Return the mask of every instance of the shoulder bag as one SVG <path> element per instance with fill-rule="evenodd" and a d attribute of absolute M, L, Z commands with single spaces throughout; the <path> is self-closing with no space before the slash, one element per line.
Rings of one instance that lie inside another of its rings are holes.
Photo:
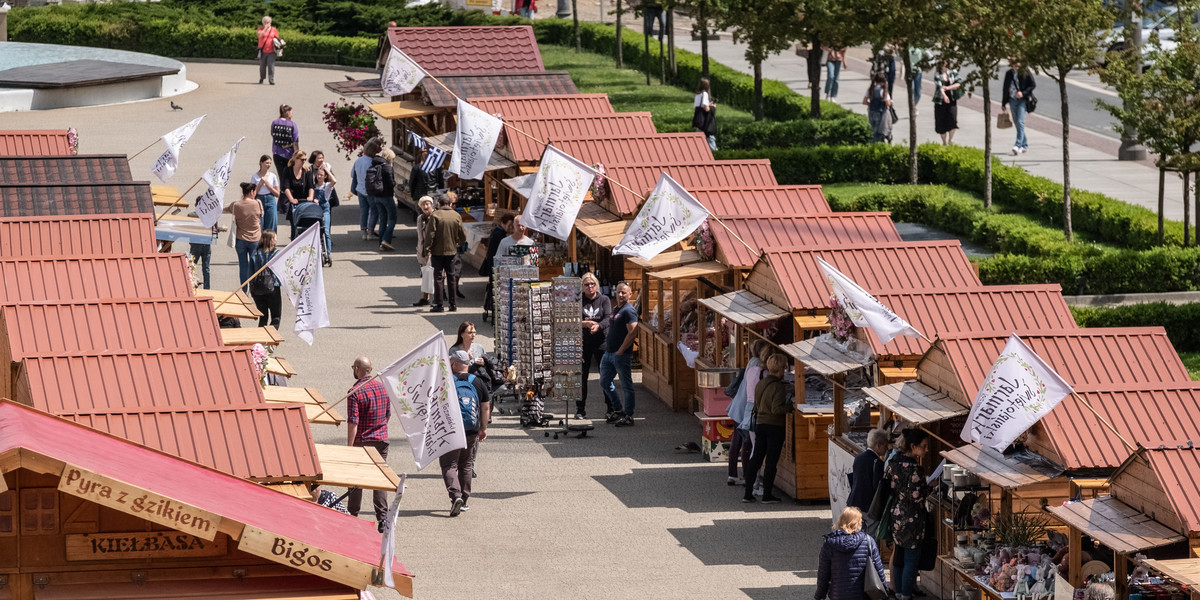
<path fill-rule="evenodd" d="M 864 594 L 867 599 L 872 600 L 884 600 L 889 597 L 889 592 L 885 584 L 878 574 L 873 557 L 878 554 L 878 548 L 872 548 L 873 552 L 869 553 L 867 562 L 864 568 Z M 874 543 L 869 540 L 867 543 Z"/>
<path fill-rule="evenodd" d="M 1037 99 L 1035 95 L 1031 92 L 1026 94 L 1024 98 L 1026 103 L 1026 109 L 1029 114 L 1035 112 L 1037 105 Z"/>

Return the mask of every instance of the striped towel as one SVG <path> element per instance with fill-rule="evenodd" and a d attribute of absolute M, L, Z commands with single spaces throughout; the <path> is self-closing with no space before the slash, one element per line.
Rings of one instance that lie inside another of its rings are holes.
<path fill-rule="evenodd" d="M 413 131 L 409 131 L 408 136 L 413 146 L 418 150 L 427 148 L 427 143 L 424 138 L 419 135 Z"/>
<path fill-rule="evenodd" d="M 428 173 L 432 173 L 443 166 L 447 152 L 439 148 L 435 147 L 430 147 L 426 158 L 420 167 L 423 172 Z"/>

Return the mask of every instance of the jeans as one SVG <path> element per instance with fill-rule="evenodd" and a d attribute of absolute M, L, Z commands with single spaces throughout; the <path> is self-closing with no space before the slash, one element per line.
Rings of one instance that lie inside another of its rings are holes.
<path fill-rule="evenodd" d="M 247 281 L 253 272 L 251 266 L 251 258 L 258 246 L 258 242 L 252 241 L 246 241 L 238 238 L 235 243 L 235 249 L 238 257 L 239 269 L 239 283 L 245 284 L 241 288 L 249 294 L 248 282 Z"/>
<path fill-rule="evenodd" d="M 383 523 L 388 509 L 388 492 L 384 490 L 373 490 L 373 506 L 377 522 Z M 347 507 L 350 514 L 357 517 L 361 508 L 363 491 L 361 488 L 352 488 L 349 493 Z M 367 441 L 360 444 L 364 446 L 375 448 L 386 461 L 389 443 L 385 441 Z"/>
<path fill-rule="evenodd" d="M 380 228 L 380 239 L 382 243 L 391 243 L 394 235 L 394 232 L 397 221 L 397 206 L 393 196 L 372 196 L 371 199 L 378 213 L 378 221 Z"/>
<path fill-rule="evenodd" d="M 588 344 L 585 340 L 583 347 L 581 399 L 577 403 L 577 411 L 581 413 L 585 413 L 588 388 L 588 380 L 594 364 L 599 363 L 603 360 L 604 350 L 604 340 Z M 605 396 L 606 412 L 611 412 L 614 410 L 606 394 Z"/>
<path fill-rule="evenodd" d="M 210 280 L 211 244 L 198 244 L 192 243 L 189 249 L 195 263 L 200 266 L 202 278 L 202 287 L 205 289 L 210 289 Z"/>
<path fill-rule="evenodd" d="M 269 325 L 277 329 L 279 328 L 281 321 L 281 311 L 282 307 L 281 290 L 277 286 L 273 293 L 265 295 L 251 295 L 256 306 L 263 315 L 259 320 L 258 326 L 263 327 Z"/>
<path fill-rule="evenodd" d="M 526 18 L 533 19 L 533 11 L 531 7 L 527 6 L 526 7 L 519 9 L 518 13 L 520 17 Z"/>
<path fill-rule="evenodd" d="M 882 120 L 891 116 L 887 112 L 871 111 L 868 114 L 868 119 L 872 132 L 872 142 L 884 142 L 886 138 L 885 128 L 883 126 Z"/>
<path fill-rule="evenodd" d="M 478 442 L 478 434 L 476 432 L 466 434 L 466 448 L 451 451 L 438 457 L 445 486 L 451 500 L 461 498 L 465 505 L 471 493 L 472 476 L 474 468 L 475 452 Z"/>
<path fill-rule="evenodd" d="M 763 499 L 774 497 L 774 481 L 776 476 L 778 461 L 781 455 L 785 439 L 785 427 L 776 425 L 759 424 L 756 428 L 756 439 L 748 468 L 744 471 L 745 487 L 744 498 L 753 499 L 753 490 L 759 469 L 763 469 Z"/>
<path fill-rule="evenodd" d="M 360 228 L 364 231 L 368 231 L 373 232 L 378 219 L 378 210 L 371 196 L 364 195 L 357 196 L 360 209 Z"/>
<path fill-rule="evenodd" d="M 456 307 L 456 301 L 457 283 L 453 275 L 453 265 L 456 255 L 443 256 L 433 255 L 430 260 L 434 270 L 434 292 L 433 305 L 440 307 L 447 299 L 450 307 Z"/>
<path fill-rule="evenodd" d="M 894 590 L 898 596 L 911 598 L 916 584 L 922 552 L 920 548 L 905 548 L 897 545 L 895 552 L 902 555 L 897 558 L 902 558 L 903 570 L 899 572 L 893 569 L 892 577 Z"/>
<path fill-rule="evenodd" d="M 842 61 L 837 61 L 829 60 L 826 64 L 827 76 L 824 90 L 826 95 L 832 99 L 836 99 L 838 94 L 838 86 Z"/>
<path fill-rule="evenodd" d="M 606 399 L 606 403 L 612 407 L 612 411 L 621 413 L 628 417 L 633 417 L 635 408 L 635 397 L 631 373 L 632 355 L 631 351 L 619 355 L 611 352 L 605 352 L 601 360 L 600 369 L 600 385 Z M 618 375 L 621 381 L 625 400 L 622 408 L 621 396 L 617 393 L 614 379 Z"/>
<path fill-rule="evenodd" d="M 1016 140 L 1014 146 L 1023 149 L 1028 149 L 1028 144 L 1025 128 L 1025 122 L 1027 113 L 1025 99 L 1012 98 L 1010 101 L 1010 108 L 1016 132 Z"/>
<path fill-rule="evenodd" d="M 323 211 L 322 225 L 324 233 L 326 255 L 332 255 L 331 224 L 331 206 L 323 192 L 317 191 L 316 196 Z"/>
<path fill-rule="evenodd" d="M 896 75 L 896 60 L 894 56 L 888 56 L 886 59 L 885 68 L 885 72 L 889 97 L 894 96 L 893 92 Z"/>
<path fill-rule="evenodd" d="M 263 208 L 263 215 L 261 223 L 261 227 L 262 231 L 277 231 L 278 221 L 277 204 L 278 200 L 274 195 L 268 194 L 262 194 L 255 197 L 260 201 Z"/>
<path fill-rule="evenodd" d="M 914 77 L 911 86 L 911 94 L 912 102 L 914 105 L 918 104 L 921 98 L 923 73 L 914 67 L 913 73 Z"/>
<path fill-rule="evenodd" d="M 276 52 L 264 52 L 259 50 L 259 65 L 260 83 L 265 79 L 269 77 L 270 84 L 274 84 Z"/>
<path fill-rule="evenodd" d="M 648 6 L 644 8 L 644 35 L 648 37 L 654 34 L 654 24 L 657 19 L 658 22 L 660 35 L 665 29 L 665 20 L 663 8 L 660 6 Z"/>
<path fill-rule="evenodd" d="M 740 457 L 744 474 L 748 471 L 750 462 L 752 455 L 753 444 L 750 438 L 750 432 L 739 427 L 735 427 L 730 448 L 728 464 L 728 477 L 738 478 L 738 461 Z"/>

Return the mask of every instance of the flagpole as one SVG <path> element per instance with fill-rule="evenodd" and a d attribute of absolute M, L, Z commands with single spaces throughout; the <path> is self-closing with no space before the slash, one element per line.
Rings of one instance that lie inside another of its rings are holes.
<path fill-rule="evenodd" d="M 138 156 L 143 153 L 147 150 L 156 145 L 161 138 L 156 138 L 154 141 L 134 154 L 127 157 L 127 161 L 131 161 Z"/>
<path fill-rule="evenodd" d="M 1108 419 L 1099 414 L 1094 407 L 1076 392 L 1072 390 L 1071 395 L 1082 404 L 1091 411 L 1093 415 L 1115 435 L 1131 452 L 1136 451 L 1136 447 L 1127 440 L 1119 433 Z"/>
<path fill-rule="evenodd" d="M 265 264 L 252 274 L 244 281 L 237 286 L 234 291 L 214 306 L 214 310 L 218 309 L 234 297 L 260 273 L 267 269 L 268 265 Z"/>
<path fill-rule="evenodd" d="M 368 383 L 378 378 L 381 373 L 376 373 L 366 380 L 354 386 L 342 397 L 334 403 L 327 405 L 327 407 L 308 421 L 311 421 L 324 415 L 335 408 Z"/>
<path fill-rule="evenodd" d="M 158 221 L 172 210 L 172 209 L 177 207 L 173 204 L 166 209 L 162 214 L 156 214 L 155 217 L 154 222 L 156 225 Z M 190 186 L 187 190 L 180 194 L 179 199 L 181 200 L 193 189 L 203 181 L 203 178 L 202 178 Z"/>

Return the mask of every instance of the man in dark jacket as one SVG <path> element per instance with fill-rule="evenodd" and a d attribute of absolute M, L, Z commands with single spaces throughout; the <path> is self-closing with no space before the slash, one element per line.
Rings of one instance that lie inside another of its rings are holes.
<path fill-rule="evenodd" d="M 787 396 L 787 387 L 783 379 L 788 360 L 781 353 L 768 357 L 765 367 L 769 374 L 763 377 L 756 386 L 753 413 L 756 438 L 749 466 L 744 475 L 746 483 L 742 502 L 751 503 L 755 501 L 753 490 L 759 469 L 763 467 L 763 491 L 762 502 L 766 504 L 779 503 L 780 499 L 774 496 L 774 483 L 779 458 L 781 454 L 786 436 L 786 416 L 793 410 Z"/>
<path fill-rule="evenodd" d="M 500 242 L 511 233 L 511 225 L 515 216 L 511 212 L 501 215 L 489 237 L 488 248 L 479 270 L 479 275 L 489 278 L 485 291 L 484 308 L 484 321 L 487 321 L 488 316 L 494 309 L 494 261 Z"/>
<path fill-rule="evenodd" d="M 1025 129 L 1025 118 L 1028 111 L 1029 101 L 1037 84 L 1028 69 L 1022 69 L 1020 62 L 1016 59 L 1010 59 L 1010 68 L 1005 74 L 1002 89 L 1002 110 L 1009 113 L 1010 107 L 1013 122 L 1016 132 L 1016 138 L 1012 153 L 1014 155 L 1026 153 L 1028 146 Z"/>
<path fill-rule="evenodd" d="M 883 458 L 887 451 L 889 443 L 889 436 L 887 432 L 881 429 L 874 429 L 869 432 L 867 439 L 867 449 L 855 458 L 851 478 L 851 491 L 846 505 L 857 508 L 865 515 L 869 509 L 883 475 Z"/>
<path fill-rule="evenodd" d="M 586 403 L 589 376 L 593 366 L 602 360 L 605 349 L 605 343 L 613 312 L 610 299 L 599 291 L 599 283 L 596 276 L 589 272 L 582 276 L 582 321 L 583 337 L 582 386 L 580 399 L 577 403 L 576 419 L 586 419 Z M 616 410 L 609 402 L 606 395 L 607 413 L 611 414 Z"/>
<path fill-rule="evenodd" d="M 430 255 L 434 273 L 434 300 L 430 312 L 438 313 L 444 311 L 443 302 L 448 298 L 450 312 L 456 311 L 456 298 L 457 286 L 453 273 L 454 260 L 458 253 L 458 248 L 466 242 L 466 234 L 459 214 L 451 208 L 452 199 L 443 195 L 438 202 L 439 208 L 429 216 L 425 237 L 426 253 Z"/>
<path fill-rule="evenodd" d="M 843 511 L 833 532 L 826 535 L 820 552 L 817 576 L 817 587 L 814 594 L 814 600 L 864 600 L 866 569 L 875 569 L 881 583 L 885 581 L 883 567 L 878 548 L 873 539 L 862 531 L 862 515 L 857 509 L 850 507 Z"/>

